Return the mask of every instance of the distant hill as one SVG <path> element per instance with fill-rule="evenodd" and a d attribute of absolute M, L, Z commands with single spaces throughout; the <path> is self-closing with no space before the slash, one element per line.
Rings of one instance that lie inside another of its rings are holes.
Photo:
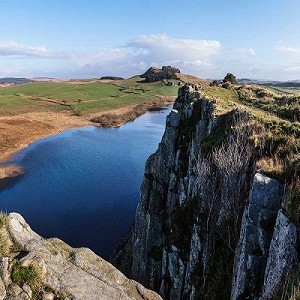
<path fill-rule="evenodd" d="M 286 82 L 280 82 L 276 83 L 272 82 L 267 84 L 262 84 L 265 85 L 277 87 L 300 87 L 300 81 L 288 81 Z"/>
<path fill-rule="evenodd" d="M 238 81 L 241 84 L 254 84 L 266 86 L 281 87 L 300 87 L 300 82 L 299 80 L 283 81 L 262 80 L 252 79 L 244 78 L 238 79 Z"/>
<path fill-rule="evenodd" d="M 33 81 L 27 78 L 17 78 L 11 77 L 7 77 L 5 78 L 0 78 L 0 84 L 20 84 L 32 82 Z"/>

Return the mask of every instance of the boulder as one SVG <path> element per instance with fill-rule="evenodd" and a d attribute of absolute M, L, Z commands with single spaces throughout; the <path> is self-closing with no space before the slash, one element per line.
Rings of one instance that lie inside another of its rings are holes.
<path fill-rule="evenodd" d="M 59 239 L 50 239 L 46 240 L 32 230 L 21 215 L 12 212 L 8 217 L 7 228 L 11 240 L 14 244 L 23 254 L 19 261 L 21 267 L 35 267 L 38 271 L 39 280 L 43 286 L 54 292 L 44 292 L 43 299 L 54 299 L 54 295 L 68 295 L 70 298 L 79 300 L 100 299 L 106 300 L 117 299 L 162 299 L 157 294 L 145 288 L 140 284 L 127 278 L 117 269 L 87 248 L 74 249 Z M 23 287 L 11 282 L 6 277 L 7 285 L 0 279 L 0 299 L 4 298 L 6 293 L 10 295 L 11 299 L 32 299 L 32 292 L 29 286 L 25 285 Z M 0 277 L 5 278 L 9 268 L 4 273 L 3 269 Z M 2 264 L 5 268 L 5 260 L 2 259 Z"/>

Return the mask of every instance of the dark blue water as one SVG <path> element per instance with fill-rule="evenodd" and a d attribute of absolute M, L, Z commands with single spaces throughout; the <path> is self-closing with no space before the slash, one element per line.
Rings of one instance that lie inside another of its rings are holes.
<path fill-rule="evenodd" d="M 149 155 L 155 151 L 160 141 L 164 130 L 165 118 L 170 108 L 160 111 L 148 112 L 133 122 L 116 129 L 109 128 L 86 127 L 79 129 L 68 130 L 60 134 L 42 139 L 16 154 L 13 162 L 24 167 L 26 172 L 16 184 L 9 188 L 0 192 L 0 208 L 4 211 L 21 213 L 35 231 L 45 237 L 57 237 L 75 247 L 88 247 L 103 257 L 107 257 L 121 240 L 127 232 L 129 227 L 134 221 L 135 210 L 139 199 L 140 187 L 144 171 L 145 162 Z"/>

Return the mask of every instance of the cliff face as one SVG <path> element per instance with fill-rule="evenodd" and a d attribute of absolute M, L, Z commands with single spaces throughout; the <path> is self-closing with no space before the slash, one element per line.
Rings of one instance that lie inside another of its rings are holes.
<path fill-rule="evenodd" d="M 114 299 L 162 299 L 155 293 L 146 289 L 140 284 L 127 278 L 119 271 L 110 264 L 96 255 L 90 250 L 86 248 L 74 249 L 58 239 L 44 239 L 40 236 L 31 230 L 29 226 L 22 217 L 18 214 L 13 213 L 8 216 L 1 215 L 0 222 L 0 299 L 20 300 L 41 299 L 47 299 L 51 300 L 58 299 L 81 299 L 85 300 L 90 299 L 105 299 L 109 300 Z"/>
<path fill-rule="evenodd" d="M 112 262 L 129 276 L 160 293 L 164 299 L 252 299 L 263 296 L 265 300 L 275 293 L 287 271 L 296 264 L 296 229 L 279 209 L 283 200 L 283 186 L 277 181 L 255 171 L 258 148 L 256 137 L 259 133 L 259 128 L 253 125 L 251 115 L 245 111 L 234 110 L 218 117 L 215 116 L 215 103 L 203 96 L 191 86 L 186 85 L 179 90 L 178 97 L 170 114 L 167 119 L 165 132 L 157 151 L 147 161 L 141 191 L 141 197 L 137 208 L 135 224 L 121 246 L 113 255 Z M 279 262 L 279 257 L 285 261 Z"/>

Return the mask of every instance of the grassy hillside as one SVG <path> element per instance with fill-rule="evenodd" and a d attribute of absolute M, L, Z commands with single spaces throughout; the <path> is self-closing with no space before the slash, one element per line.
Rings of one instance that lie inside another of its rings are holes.
<path fill-rule="evenodd" d="M 269 89 L 274 91 L 279 92 L 283 94 L 295 94 L 300 95 L 300 88 L 296 87 L 294 88 L 278 87 L 269 87 Z"/>
<path fill-rule="evenodd" d="M 35 112 L 49 110 L 53 111 L 70 110 L 75 110 L 81 113 L 90 113 L 97 112 L 109 109 L 113 109 L 134 104 L 138 104 L 145 101 L 150 101 L 163 97 L 176 96 L 178 87 L 174 86 L 163 86 L 160 82 L 143 84 L 140 77 L 135 77 L 127 80 L 121 80 L 108 83 L 99 81 L 95 82 L 89 82 L 83 81 L 80 83 L 75 82 L 69 83 L 45 82 L 39 82 L 31 83 L 0 89 L 0 115 L 16 115 L 26 112 Z"/>
<path fill-rule="evenodd" d="M 204 94 L 215 99 L 218 115 L 222 115 L 235 108 L 246 109 L 253 115 L 253 120 L 261 129 L 261 135 L 255 138 L 257 143 L 265 147 L 264 156 L 262 156 L 258 163 L 258 168 L 262 168 L 266 173 L 283 181 L 292 181 L 300 175 L 300 96 L 297 92 L 291 93 L 290 89 L 279 88 L 280 90 L 253 85 L 245 86 L 231 86 L 228 88 L 206 86 L 203 89 Z"/>

